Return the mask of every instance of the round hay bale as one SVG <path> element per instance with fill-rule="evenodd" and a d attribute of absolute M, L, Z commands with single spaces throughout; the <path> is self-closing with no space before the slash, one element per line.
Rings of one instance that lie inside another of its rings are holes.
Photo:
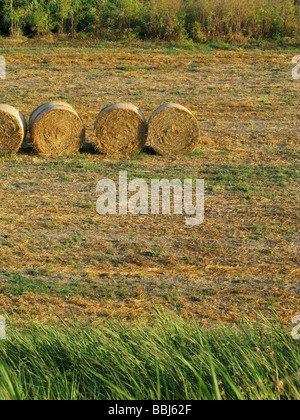
<path fill-rule="evenodd" d="M 10 153 L 16 153 L 20 148 L 25 138 L 27 130 L 27 126 L 26 121 L 23 115 L 15 108 L 11 106 L 3 104 L 0 104 L 0 155 L 4 155 Z"/>
<path fill-rule="evenodd" d="M 31 114 L 29 122 L 29 127 L 31 127 L 36 117 L 42 112 L 50 107 L 61 106 L 67 107 L 68 108 L 73 109 L 71 105 L 63 102 L 50 102 L 40 106 Z"/>
<path fill-rule="evenodd" d="M 106 155 L 130 155 L 134 153 L 138 153 L 142 150 L 146 143 L 147 135 L 147 123 L 145 118 L 141 111 L 134 105 L 126 103 L 118 103 L 102 110 L 98 116 L 95 123 L 95 147 L 97 151 Z"/>
<path fill-rule="evenodd" d="M 151 115 L 148 125 L 148 140 L 152 148 L 160 155 L 173 156 L 178 156 L 190 153 L 194 150 L 199 143 L 200 137 L 200 131 L 197 120 L 189 110 L 180 105 L 170 103 L 160 107 Z"/>
<path fill-rule="evenodd" d="M 48 156 L 58 156 L 71 155 L 79 151 L 85 140 L 85 129 L 82 120 L 75 110 L 68 104 L 61 102 L 50 102 L 39 107 L 31 114 L 29 125 L 33 148 L 37 153 Z"/>

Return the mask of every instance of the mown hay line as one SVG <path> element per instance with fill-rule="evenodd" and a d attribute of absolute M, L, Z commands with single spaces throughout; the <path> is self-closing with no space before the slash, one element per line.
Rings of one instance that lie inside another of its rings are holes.
<path fill-rule="evenodd" d="M 34 111 L 31 116 L 29 125 L 33 148 L 37 153 L 48 156 L 55 156 L 71 155 L 79 151 L 85 140 L 85 129 L 82 120 L 76 111 L 68 104 L 61 102 L 51 102 L 41 106 Z"/>
<path fill-rule="evenodd" d="M 130 155 L 134 153 L 138 153 L 142 150 L 146 143 L 147 135 L 147 123 L 145 118 L 141 111 L 134 105 L 126 103 L 117 103 L 119 104 L 112 105 L 102 110 L 98 116 L 95 123 L 95 147 L 97 151 L 106 155 Z"/>
<path fill-rule="evenodd" d="M 25 138 L 27 131 L 27 124 L 25 119 L 23 115 L 15 108 L 11 106 L 4 104 L 0 104 L 0 155 L 4 155 L 10 153 L 14 153 L 18 152 Z"/>
<path fill-rule="evenodd" d="M 197 120 L 188 109 L 180 105 L 170 103 L 159 107 L 151 116 L 148 125 L 148 141 L 150 144 L 158 154 L 168 156 L 178 156 L 186 154 L 193 151 L 199 143 L 200 137 L 200 132 Z"/>

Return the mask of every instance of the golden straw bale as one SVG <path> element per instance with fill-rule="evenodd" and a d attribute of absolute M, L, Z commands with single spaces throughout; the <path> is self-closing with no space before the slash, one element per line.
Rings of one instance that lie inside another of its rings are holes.
<path fill-rule="evenodd" d="M 102 110 L 98 116 L 95 123 L 95 147 L 97 151 L 106 155 L 130 155 L 134 153 L 138 153 L 142 150 L 146 143 L 147 135 L 147 122 L 141 111 L 134 105 L 126 103 L 118 103 Z"/>
<path fill-rule="evenodd" d="M 11 106 L 3 104 L 0 104 L 0 155 L 4 155 L 10 153 L 16 153 L 20 148 L 25 138 L 27 130 L 27 126 L 26 121 L 23 115 L 15 108 Z"/>
<path fill-rule="evenodd" d="M 30 119 L 29 126 L 33 148 L 38 153 L 43 155 L 56 157 L 57 156 L 71 155 L 79 151 L 85 140 L 85 128 L 81 118 L 75 110 L 68 104 L 61 102 L 50 102 L 50 103 L 42 105 L 33 112 Z"/>
<path fill-rule="evenodd" d="M 196 119 L 190 111 L 181 105 L 169 103 L 160 107 L 152 114 L 148 124 L 148 141 L 155 151 L 160 155 L 173 156 L 178 156 L 190 153 L 194 150 L 199 143 L 200 137 L 200 132 L 198 123 Z"/>

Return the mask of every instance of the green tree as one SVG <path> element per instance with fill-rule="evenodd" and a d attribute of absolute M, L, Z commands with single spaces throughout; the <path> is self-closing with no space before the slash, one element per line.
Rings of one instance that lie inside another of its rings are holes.
<path fill-rule="evenodd" d="M 39 37 L 47 34 L 51 31 L 50 14 L 48 6 L 48 2 L 45 0 L 34 0 L 29 2 L 30 4 L 27 11 L 26 20 L 26 24 L 31 28 L 32 32 L 37 34 Z"/>

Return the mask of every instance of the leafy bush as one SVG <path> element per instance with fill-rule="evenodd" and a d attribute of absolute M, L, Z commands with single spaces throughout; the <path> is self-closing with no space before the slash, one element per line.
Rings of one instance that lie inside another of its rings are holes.
<path fill-rule="evenodd" d="M 177 40 L 184 37 L 185 33 L 185 6 L 183 0 L 151 0 L 150 5 L 150 21 L 148 31 L 149 31 L 148 35 L 152 38 L 155 38 L 169 40 Z"/>
<path fill-rule="evenodd" d="M 102 0 L 100 9 L 99 20 L 103 28 L 102 35 L 112 34 L 116 38 L 122 37 L 126 34 L 131 37 L 143 37 L 146 32 L 146 27 L 148 19 L 148 9 L 146 3 L 140 0 Z"/>

